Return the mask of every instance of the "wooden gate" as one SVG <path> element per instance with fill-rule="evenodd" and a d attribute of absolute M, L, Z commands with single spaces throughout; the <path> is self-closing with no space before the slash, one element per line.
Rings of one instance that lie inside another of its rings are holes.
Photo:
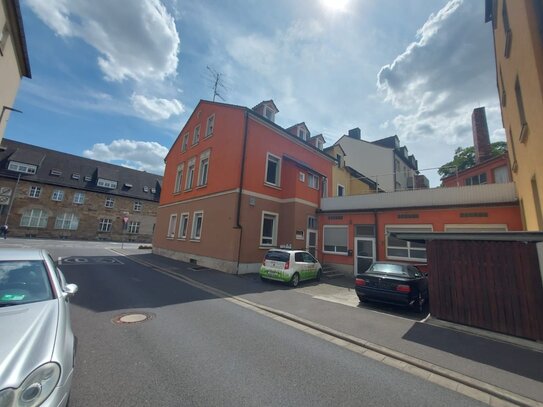
<path fill-rule="evenodd" d="M 534 340 L 543 340 L 543 287 L 537 252 L 535 244 L 515 241 L 485 241 L 431 240 L 426 243 L 429 269 L 430 313 L 440 319 Z"/>

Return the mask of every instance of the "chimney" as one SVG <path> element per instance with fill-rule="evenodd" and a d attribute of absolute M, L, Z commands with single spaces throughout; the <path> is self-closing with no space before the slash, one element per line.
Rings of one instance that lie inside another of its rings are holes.
<path fill-rule="evenodd" d="M 476 164 L 481 163 L 491 158 L 491 148 L 485 110 L 484 106 L 473 110 L 472 117 L 472 126 Z"/>
<path fill-rule="evenodd" d="M 359 127 L 352 129 L 348 131 L 348 136 L 354 139 L 361 140 L 361 131 Z"/>

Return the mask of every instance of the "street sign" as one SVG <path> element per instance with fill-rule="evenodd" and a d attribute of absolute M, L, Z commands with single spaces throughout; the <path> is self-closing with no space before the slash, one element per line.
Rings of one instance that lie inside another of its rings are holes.
<path fill-rule="evenodd" d="M 11 196 L 12 194 L 12 188 L 8 187 L 0 187 L 0 205 L 9 205 Z"/>
<path fill-rule="evenodd" d="M 123 223 L 127 223 L 129 219 L 126 215 L 124 218 L 123 216 Z"/>

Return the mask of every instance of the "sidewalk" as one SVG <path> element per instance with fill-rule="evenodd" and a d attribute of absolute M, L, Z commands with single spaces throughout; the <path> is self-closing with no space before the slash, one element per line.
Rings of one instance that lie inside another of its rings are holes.
<path fill-rule="evenodd" d="M 350 300 L 350 283 L 348 279 L 324 280 L 320 283 L 302 283 L 296 290 L 280 284 L 263 282 L 256 275 L 235 276 L 209 269 L 193 270 L 194 265 L 154 255 L 146 250 L 115 250 L 136 259 L 192 279 L 198 282 L 261 305 L 292 314 L 298 317 L 372 343 L 482 381 L 543 403 L 543 352 L 514 344 L 507 343 L 438 325 L 416 321 L 420 316 L 414 313 L 404 312 L 388 313 L 390 309 L 377 306 L 358 306 L 356 296 L 352 291 L 352 304 Z"/>

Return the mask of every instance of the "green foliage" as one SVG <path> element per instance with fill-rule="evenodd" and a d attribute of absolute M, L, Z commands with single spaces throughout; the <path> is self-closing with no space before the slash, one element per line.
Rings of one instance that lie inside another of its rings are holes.
<path fill-rule="evenodd" d="M 475 148 L 472 146 L 466 148 L 458 147 L 455 152 L 453 160 L 445 164 L 438 169 L 438 174 L 443 178 L 454 174 L 458 171 L 461 171 L 469 168 L 475 165 Z M 493 157 L 501 155 L 507 151 L 507 146 L 506 142 L 496 142 L 491 144 L 491 156 Z"/>

